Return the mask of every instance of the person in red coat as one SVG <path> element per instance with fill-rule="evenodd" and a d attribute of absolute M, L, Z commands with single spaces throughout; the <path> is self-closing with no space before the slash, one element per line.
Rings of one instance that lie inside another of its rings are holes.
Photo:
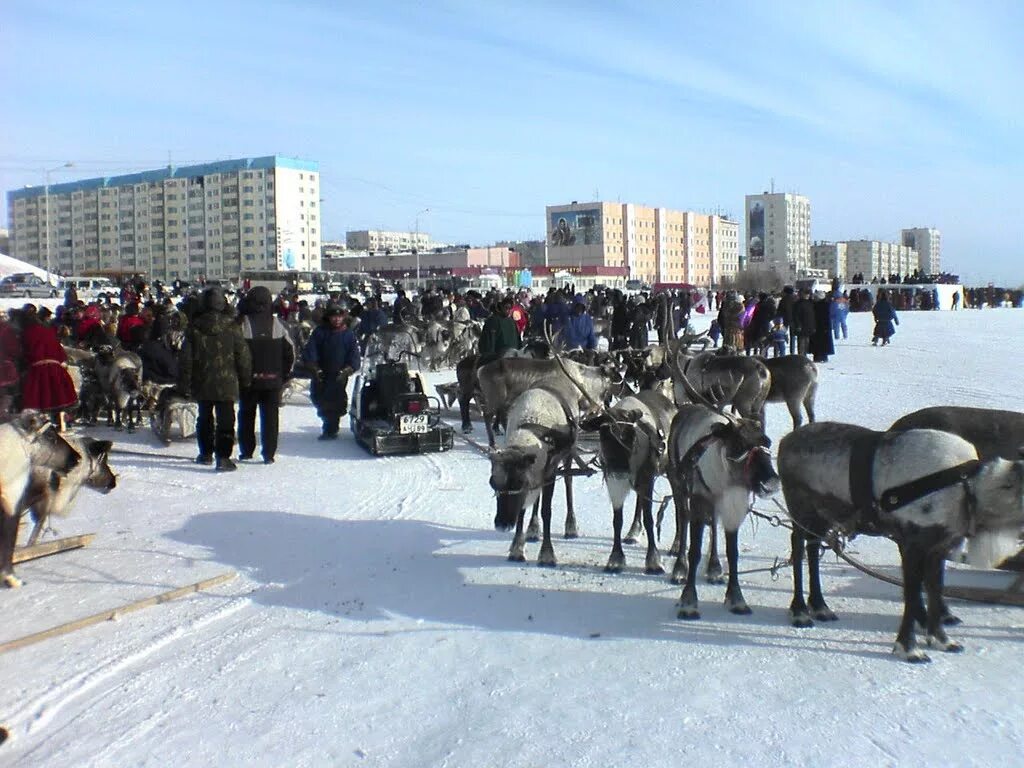
<path fill-rule="evenodd" d="M 67 360 L 66 353 L 58 341 L 56 328 L 40 322 L 35 312 L 25 312 L 22 334 L 23 357 L 25 365 L 25 376 L 23 381 L 21 405 L 23 409 L 32 409 L 53 413 L 63 411 L 77 402 L 77 396 L 73 382 L 65 367 Z"/>
<path fill-rule="evenodd" d="M 0 418 L 6 417 L 11 411 L 13 396 L 17 391 L 20 378 L 17 363 L 21 358 L 21 343 L 17 330 L 4 318 L 0 316 Z"/>
<path fill-rule="evenodd" d="M 135 303 L 131 303 L 126 306 L 126 313 L 119 321 L 116 335 L 123 345 L 128 345 L 132 343 L 132 332 L 134 328 L 144 324 L 144 320 L 139 314 L 139 306 Z"/>

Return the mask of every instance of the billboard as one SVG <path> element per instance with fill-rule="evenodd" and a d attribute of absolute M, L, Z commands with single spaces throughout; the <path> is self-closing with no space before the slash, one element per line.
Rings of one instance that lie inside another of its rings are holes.
<path fill-rule="evenodd" d="M 601 214 L 600 209 L 589 209 L 577 211 L 551 212 L 550 216 L 549 229 L 549 245 L 556 247 L 578 245 L 600 245 L 602 241 Z"/>
<path fill-rule="evenodd" d="M 764 239 L 765 235 L 765 214 L 763 202 L 755 200 L 750 202 L 748 210 L 747 223 L 747 259 L 748 263 L 763 263 L 765 259 Z"/>

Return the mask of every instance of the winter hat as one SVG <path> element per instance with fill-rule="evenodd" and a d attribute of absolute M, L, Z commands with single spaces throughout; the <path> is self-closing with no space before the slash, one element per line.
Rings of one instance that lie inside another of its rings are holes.
<path fill-rule="evenodd" d="M 255 286 L 245 296 L 246 307 L 249 314 L 265 314 L 270 312 L 272 308 L 273 300 L 271 293 L 267 287 L 263 286 Z"/>
<path fill-rule="evenodd" d="M 202 298 L 202 308 L 207 311 L 222 312 L 226 309 L 227 305 L 225 295 L 219 286 L 212 286 L 204 291 Z"/>

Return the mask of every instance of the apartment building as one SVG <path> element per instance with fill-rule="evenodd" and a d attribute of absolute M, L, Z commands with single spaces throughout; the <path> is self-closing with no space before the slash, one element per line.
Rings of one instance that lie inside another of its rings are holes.
<path fill-rule="evenodd" d="M 594 202 L 574 203 L 546 207 L 548 267 L 555 268 L 624 267 L 629 278 L 651 283 L 686 283 L 707 287 L 736 273 L 739 263 L 739 224 L 723 216 L 651 207 L 628 203 Z"/>
<path fill-rule="evenodd" d="M 389 251 L 393 253 L 408 252 L 414 250 L 425 251 L 434 247 L 431 243 L 430 236 L 427 232 L 407 232 L 375 230 L 346 231 L 346 248 L 355 251 L 366 251 L 376 253 Z"/>
<path fill-rule="evenodd" d="M 746 195 L 745 200 L 746 244 L 742 268 L 754 271 L 773 271 L 788 282 L 806 274 L 811 265 L 811 225 L 810 202 L 806 196 L 790 193 L 765 192 L 758 195 Z"/>
<path fill-rule="evenodd" d="M 181 167 L 171 167 L 109 178 L 96 178 L 7 192 L 12 256 L 62 274 L 139 273 L 160 280 L 207 278 L 237 279 L 244 270 L 290 269 L 311 270 L 320 269 L 320 188 L 318 164 L 277 155 Z"/>
<path fill-rule="evenodd" d="M 904 246 L 914 249 L 918 252 L 921 271 L 927 275 L 936 275 L 942 273 L 941 256 L 941 234 L 939 230 L 934 228 L 911 228 L 901 230 L 900 241 Z"/>
<path fill-rule="evenodd" d="M 890 275 L 898 274 L 904 276 L 913 273 L 919 266 L 919 256 L 916 250 L 897 243 L 872 240 L 852 240 L 832 243 L 828 242 L 815 243 L 812 247 L 812 267 L 828 270 L 829 276 L 838 276 L 840 280 L 851 281 L 854 275 L 860 274 L 867 283 L 874 279 L 887 280 Z"/>

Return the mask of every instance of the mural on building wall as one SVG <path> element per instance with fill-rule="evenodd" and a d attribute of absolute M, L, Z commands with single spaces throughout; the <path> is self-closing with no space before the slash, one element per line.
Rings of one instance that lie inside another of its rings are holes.
<path fill-rule="evenodd" d="M 591 245 L 601 245 L 601 213 L 599 209 L 588 209 L 579 211 L 557 212 L 551 214 L 549 243 L 553 246 Z"/>
<path fill-rule="evenodd" d="M 764 262 L 764 234 L 765 214 L 763 204 L 759 201 L 752 201 L 748 213 L 748 263 Z"/>

